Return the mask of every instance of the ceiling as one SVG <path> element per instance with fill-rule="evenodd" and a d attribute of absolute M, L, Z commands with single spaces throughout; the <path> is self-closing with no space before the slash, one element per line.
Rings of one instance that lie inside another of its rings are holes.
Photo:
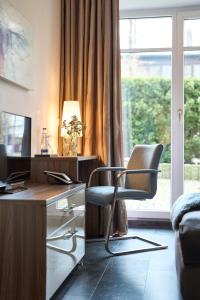
<path fill-rule="evenodd" d="M 200 0 L 138 0 L 119 0 L 120 4 L 120 10 L 128 10 L 135 9 L 133 10 L 140 9 L 154 9 L 167 8 L 172 7 L 170 8 L 189 6 L 200 5 Z"/>

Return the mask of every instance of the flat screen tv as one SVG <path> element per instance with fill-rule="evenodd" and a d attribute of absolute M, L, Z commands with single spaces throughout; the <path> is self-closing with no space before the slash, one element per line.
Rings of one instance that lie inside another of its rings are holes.
<path fill-rule="evenodd" d="M 0 180 L 7 183 L 12 183 L 27 179 L 30 175 L 31 153 L 31 118 L 10 113 L 6 112 L 1 112 L 0 115 Z"/>

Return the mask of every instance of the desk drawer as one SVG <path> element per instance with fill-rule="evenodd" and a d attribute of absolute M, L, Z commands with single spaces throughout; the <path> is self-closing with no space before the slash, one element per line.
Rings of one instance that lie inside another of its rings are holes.
<path fill-rule="evenodd" d="M 76 265 L 82 258 L 85 252 L 85 188 L 68 197 L 58 200 L 47 206 L 47 235 L 46 239 L 47 251 L 47 276 L 46 295 L 46 299 L 50 299 L 52 296 Z"/>
<path fill-rule="evenodd" d="M 84 255 L 85 251 L 85 213 L 84 208 L 80 213 L 80 214 L 74 217 L 71 221 L 67 223 L 58 230 L 52 234 L 47 237 L 47 296 L 46 300 L 50 298 L 74 268 Z"/>
<path fill-rule="evenodd" d="M 60 230 L 60 229 L 63 225 L 65 228 L 65 224 L 70 222 L 70 221 L 75 219 L 80 215 L 81 215 L 85 208 L 85 194 L 84 190 L 82 190 L 66 198 L 61 199 L 47 206 L 47 236 L 51 235 Z"/>
<path fill-rule="evenodd" d="M 65 223 L 64 225 L 60 227 L 55 231 L 48 235 L 46 240 L 47 242 L 47 247 L 54 249 L 54 250 L 63 253 L 61 252 L 66 252 L 71 253 L 76 252 L 76 248 L 77 239 L 81 239 L 84 240 L 85 238 L 85 213 L 84 208 L 79 214 L 73 217 L 70 221 Z"/>

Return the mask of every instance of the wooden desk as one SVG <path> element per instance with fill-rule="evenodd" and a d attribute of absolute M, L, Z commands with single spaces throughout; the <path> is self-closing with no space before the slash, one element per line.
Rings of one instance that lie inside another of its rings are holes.
<path fill-rule="evenodd" d="M 61 185 L 37 185 L 30 186 L 27 190 L 18 193 L 0 196 L 0 239 L 1 243 L 0 250 L 0 299 L 5 300 L 11 300 L 15 299 L 26 300 L 42 300 L 49 299 L 85 254 L 85 236 L 84 232 L 85 206 L 85 184 Z"/>
<path fill-rule="evenodd" d="M 39 183 L 47 183 L 47 176 L 43 174 L 43 171 L 46 170 L 66 173 L 71 179 L 76 180 L 80 180 L 84 183 L 88 183 L 89 176 L 92 171 L 99 166 L 98 156 L 78 156 L 76 157 L 35 157 L 31 159 L 31 181 Z M 95 237 L 100 236 L 100 230 L 99 226 L 100 220 L 100 208 L 94 205 L 90 204 L 86 204 L 86 237 Z M 94 177 L 92 184 L 98 184 L 98 179 Z"/>

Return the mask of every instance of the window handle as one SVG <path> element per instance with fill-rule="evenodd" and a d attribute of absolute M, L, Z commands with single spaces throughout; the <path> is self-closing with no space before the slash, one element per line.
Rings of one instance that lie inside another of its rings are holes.
<path fill-rule="evenodd" d="M 183 110 L 182 109 L 178 109 L 177 114 L 178 112 L 178 116 L 180 122 L 181 121 Z"/>

